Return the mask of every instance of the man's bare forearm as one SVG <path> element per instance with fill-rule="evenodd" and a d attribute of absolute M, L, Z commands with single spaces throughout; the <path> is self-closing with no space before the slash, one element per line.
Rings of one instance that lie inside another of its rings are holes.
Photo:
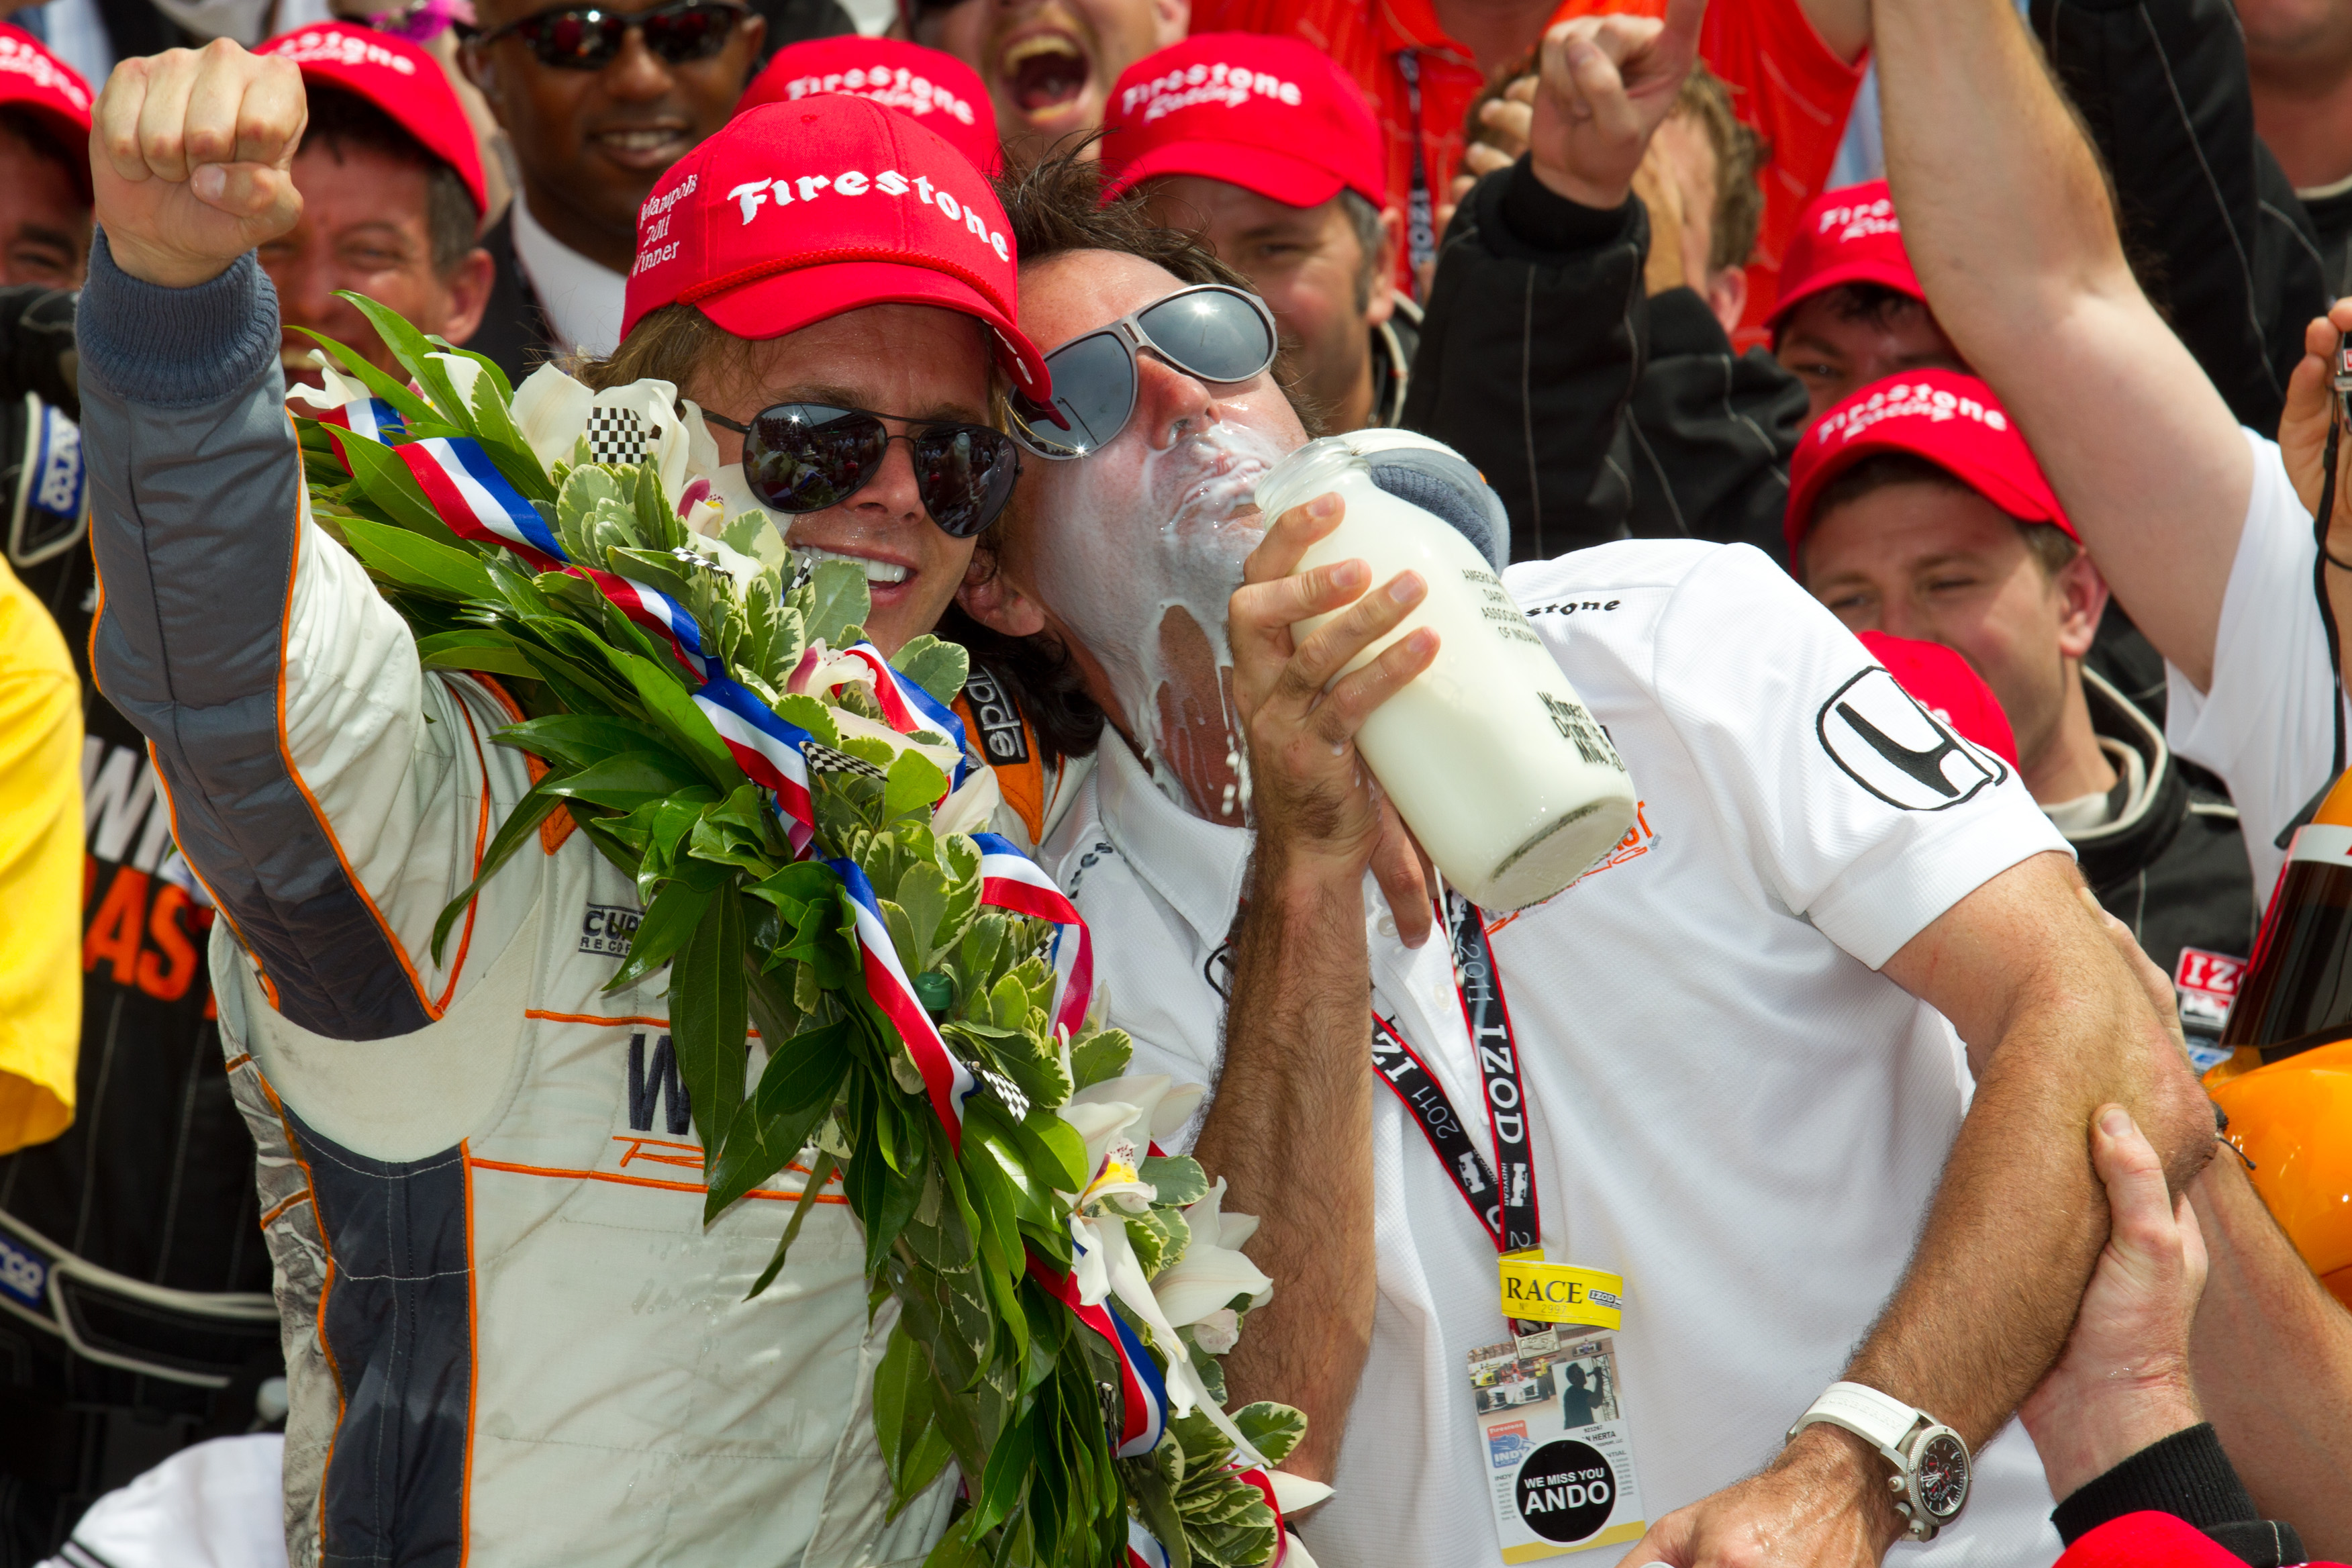
<path fill-rule="evenodd" d="M 2352 1407 L 2352 1315 L 2326 1292 L 2273 1222 L 2235 1157 L 2224 1150 L 2190 1190 L 2210 1259 L 2210 1272 L 2190 1342 L 2191 1367 L 2199 1399 L 2264 1517 L 2293 1522 L 2314 1559 L 2338 1560 L 2352 1553 L 2352 1432 L 2343 1417 Z"/>
<path fill-rule="evenodd" d="M 1978 1084 L 1908 1268 L 1846 1374 L 1932 1413 L 1975 1446 L 1990 1439 L 2058 1358 L 2108 1229 L 2108 1201 L 2088 1156 L 2091 1119 L 2104 1103 L 2124 1105 L 2154 1145 L 2177 1192 L 2195 1178 L 2212 1151 L 2210 1108 L 2141 985 L 2074 894 L 2072 868 L 2042 856 L 1979 889 L 1973 920 L 1938 924 L 1900 952 L 1886 972 L 1947 1012 L 1969 1045 Z M 1985 996 L 1975 982 L 2000 943 L 2034 956 L 2000 997 Z"/>
<path fill-rule="evenodd" d="M 1881 75 L 1888 175 L 1908 249 L 1933 311 L 1971 367 L 1993 387 L 2029 440 L 2083 538 L 2149 640 L 2201 689 L 2208 685 L 2221 607 L 2251 485 L 2252 459 L 2225 402 L 2146 299 L 2129 270 L 2101 166 L 2010 0 L 1875 0 L 1874 53 Z"/>
<path fill-rule="evenodd" d="M 1250 902 L 1237 935 L 1223 1061 L 1213 1102 L 1194 1147 L 1205 1168 L 1228 1180 L 1228 1207 L 1262 1216 L 1249 1252 L 1276 1284 L 1272 1302 L 1253 1313 L 1225 1368 L 1236 1405 L 1263 1397 L 1294 1405 L 1309 1415 L 1309 1434 L 1284 1468 L 1310 1479 L 1328 1479 L 1370 1342 L 1375 1299 L 1370 1140 L 1370 980 L 1361 879 L 1297 865 L 1278 842 L 1262 837 L 1252 869 Z"/>

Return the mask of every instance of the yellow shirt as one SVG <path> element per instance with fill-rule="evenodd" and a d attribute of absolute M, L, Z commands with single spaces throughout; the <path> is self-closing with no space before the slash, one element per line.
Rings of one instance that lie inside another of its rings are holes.
<path fill-rule="evenodd" d="M 63 638 L 45 608 L 0 559 L 0 1154 L 56 1137 L 72 1121 L 82 988 L 79 963 L 83 823 L 79 772 L 83 736 L 79 680 Z"/>

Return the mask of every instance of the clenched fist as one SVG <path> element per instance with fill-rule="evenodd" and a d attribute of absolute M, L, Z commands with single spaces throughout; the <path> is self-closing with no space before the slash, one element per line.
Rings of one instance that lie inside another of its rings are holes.
<path fill-rule="evenodd" d="M 96 217 L 117 265 L 137 279 L 169 287 L 193 287 L 218 276 L 241 254 L 291 229 L 303 207 L 289 172 L 308 120 L 299 69 L 285 58 L 256 57 L 222 38 L 198 51 L 180 50 L 123 61 L 114 69 L 94 109 L 91 152 Z"/>

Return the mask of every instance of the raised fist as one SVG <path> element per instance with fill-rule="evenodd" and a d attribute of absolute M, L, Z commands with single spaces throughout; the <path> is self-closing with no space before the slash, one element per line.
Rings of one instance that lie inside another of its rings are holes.
<path fill-rule="evenodd" d="M 96 216 L 118 267 L 142 280 L 171 287 L 191 287 L 217 277 L 242 253 L 292 228 L 303 207 L 289 172 L 308 119 L 299 68 L 284 58 L 255 57 L 229 40 L 219 38 L 199 51 L 173 50 L 118 64 L 94 108 L 91 156 Z"/>
<path fill-rule="evenodd" d="M 1538 80 L 1526 133 L 1534 174 L 1552 192 L 1585 205 L 1608 211 L 1622 205 L 1656 129 L 1667 118 L 1694 60 L 1706 0 L 1670 0 L 1664 20 L 1623 15 L 1577 17 L 1548 31 L 1538 51 Z"/>

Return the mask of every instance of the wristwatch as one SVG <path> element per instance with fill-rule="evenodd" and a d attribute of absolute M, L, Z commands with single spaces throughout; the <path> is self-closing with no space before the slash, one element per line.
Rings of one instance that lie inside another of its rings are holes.
<path fill-rule="evenodd" d="M 1958 1434 L 1925 1413 L 1866 1385 L 1843 1380 L 1832 1384 L 1786 1434 L 1790 1440 L 1810 1425 L 1824 1422 L 1846 1429 L 1872 1444 L 1895 1468 L 1889 1479 L 1896 1510 L 1906 1518 L 1910 1537 L 1918 1542 L 1931 1541 L 1963 1511 L 1970 1491 L 1972 1468 L 1969 1450 Z"/>

